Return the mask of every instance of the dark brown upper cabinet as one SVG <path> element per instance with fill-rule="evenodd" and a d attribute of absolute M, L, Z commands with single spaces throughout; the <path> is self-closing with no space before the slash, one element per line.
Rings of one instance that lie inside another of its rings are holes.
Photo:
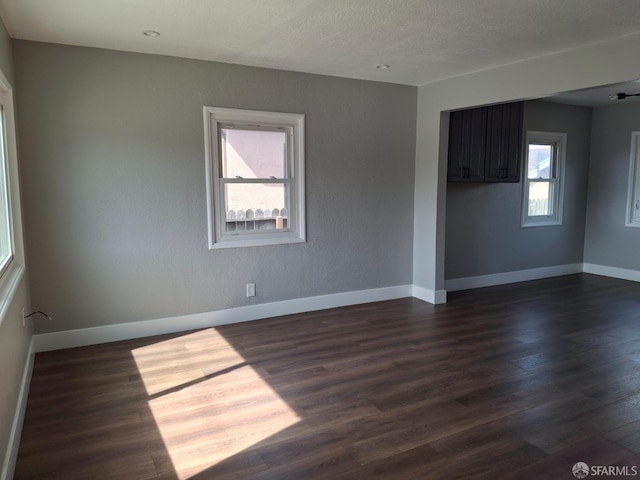
<path fill-rule="evenodd" d="M 523 102 L 512 103 L 450 112 L 449 137 L 448 182 L 520 182 L 519 168 L 521 163 Z"/>

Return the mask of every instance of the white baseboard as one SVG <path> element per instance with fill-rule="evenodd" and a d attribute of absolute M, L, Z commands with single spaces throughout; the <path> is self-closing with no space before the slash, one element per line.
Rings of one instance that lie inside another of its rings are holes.
<path fill-rule="evenodd" d="M 414 297 L 432 304 L 442 304 L 447 302 L 447 290 L 433 290 L 413 285 L 413 297 Z"/>
<path fill-rule="evenodd" d="M 406 297 L 414 297 L 433 304 L 447 303 L 447 291 L 456 291 L 512 283 L 584 272 L 636 281 L 640 281 L 640 271 L 584 263 L 547 267 L 448 280 L 445 281 L 445 290 L 433 290 L 413 285 L 405 285 L 303 298 L 165 318 L 42 334 L 34 335 L 32 339 L 33 352 L 41 352 L 97 344 L 163 334 L 199 329 L 272 317 Z"/>
<path fill-rule="evenodd" d="M 30 383 L 33 369 L 35 352 L 34 349 L 34 338 L 32 337 L 29 347 L 26 361 L 22 377 L 16 408 L 9 438 L 9 442 L 0 477 L 1 480 L 10 480 L 13 478 L 18 452 L 21 435 L 27 404 Z"/>
<path fill-rule="evenodd" d="M 359 304 L 413 296 L 413 285 L 397 286 L 303 298 L 194 314 L 158 319 L 35 335 L 34 339 L 35 351 L 40 352 L 97 344 L 176 332 L 192 330 L 273 317 Z"/>
<path fill-rule="evenodd" d="M 588 263 L 583 263 L 583 272 L 586 273 L 604 276 L 633 281 L 640 282 L 640 271 L 634 270 Z"/>
<path fill-rule="evenodd" d="M 519 282 L 559 276 L 580 273 L 583 271 L 583 263 L 562 265 L 515 271 L 479 276 L 445 280 L 445 287 L 447 291 L 457 291 Z"/>

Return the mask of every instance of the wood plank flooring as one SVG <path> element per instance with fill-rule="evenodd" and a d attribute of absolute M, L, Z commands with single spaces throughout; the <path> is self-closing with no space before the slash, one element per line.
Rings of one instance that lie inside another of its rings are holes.
<path fill-rule="evenodd" d="M 640 466 L 640 284 L 583 274 L 450 294 L 448 305 L 433 306 L 415 299 L 402 299 L 233 325 L 199 331 L 37 354 L 15 475 L 15 479 L 238 479 L 242 480 L 385 479 L 572 479 L 571 467 L 579 460 L 590 465 Z"/>

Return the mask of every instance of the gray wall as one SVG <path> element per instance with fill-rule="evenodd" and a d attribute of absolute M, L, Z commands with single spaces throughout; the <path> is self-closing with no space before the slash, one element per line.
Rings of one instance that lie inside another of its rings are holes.
<path fill-rule="evenodd" d="M 522 182 L 515 184 L 447 184 L 445 266 L 445 279 L 454 279 L 559 265 L 581 263 L 583 256 L 589 156 L 589 138 L 591 126 L 591 109 L 539 101 L 525 102 L 524 115 L 524 130 L 567 132 L 566 167 L 563 224 L 559 226 L 521 228 L 521 215 Z"/>
<path fill-rule="evenodd" d="M 31 334 L 30 329 L 22 327 L 22 308 L 29 308 L 29 293 L 25 274 L 22 279 L 11 302 L 8 306 L 4 317 L 0 319 L 0 460 L 1 470 L 7 468 L 5 455 L 10 437 L 12 423 L 16 414 L 16 409 L 18 396 L 26 361 Z M 11 47 L 11 42 L 3 24 L 0 20 L 0 69 L 9 82 L 14 86 L 14 78 Z"/>
<path fill-rule="evenodd" d="M 640 257 L 638 253 L 640 245 L 640 228 L 625 227 L 626 206 L 628 187 L 631 132 L 640 130 L 640 103 L 630 102 L 594 109 L 591 138 L 591 155 L 584 262 L 634 270 L 640 270 Z"/>
<path fill-rule="evenodd" d="M 106 50 L 16 41 L 14 53 L 18 90 L 20 143 L 22 157 L 27 245 L 33 304 L 56 317 L 53 323 L 41 323 L 38 332 L 58 331 L 217 310 L 250 304 L 412 283 L 412 229 L 417 89 L 412 87 Z M 306 115 L 307 244 L 208 251 L 207 246 L 205 175 L 202 105 L 302 113 Z M 245 296 L 245 283 L 256 282 L 257 296 L 249 300 Z"/>

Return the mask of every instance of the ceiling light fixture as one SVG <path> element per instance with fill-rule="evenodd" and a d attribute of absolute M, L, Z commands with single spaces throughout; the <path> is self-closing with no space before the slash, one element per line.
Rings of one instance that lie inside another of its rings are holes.
<path fill-rule="evenodd" d="M 611 101 L 627 99 L 625 98 L 629 97 L 640 96 L 640 93 L 633 94 L 619 93 L 615 93 L 617 94 L 612 94 L 608 97 Z"/>
<path fill-rule="evenodd" d="M 158 31 L 150 30 L 146 30 L 142 32 L 142 34 L 148 37 L 156 37 L 160 36 L 160 33 Z"/>
<path fill-rule="evenodd" d="M 379 69 L 389 69 L 390 67 L 390 65 L 386 64 L 379 64 L 381 65 L 376 65 L 376 68 Z"/>

